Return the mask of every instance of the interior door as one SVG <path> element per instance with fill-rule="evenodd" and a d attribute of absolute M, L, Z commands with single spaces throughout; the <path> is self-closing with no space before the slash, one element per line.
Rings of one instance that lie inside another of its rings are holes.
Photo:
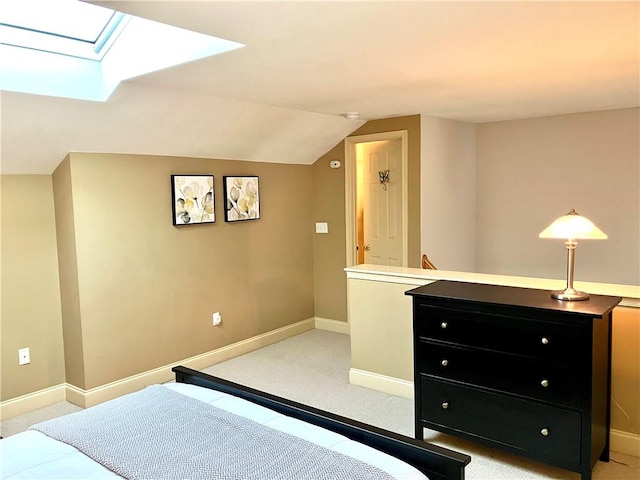
<path fill-rule="evenodd" d="M 395 266 L 402 266 L 403 229 L 402 200 L 402 143 L 400 139 L 365 143 L 363 150 L 362 160 L 363 182 L 363 246 L 365 263 Z M 381 175 L 386 178 L 386 182 L 381 183 Z"/>

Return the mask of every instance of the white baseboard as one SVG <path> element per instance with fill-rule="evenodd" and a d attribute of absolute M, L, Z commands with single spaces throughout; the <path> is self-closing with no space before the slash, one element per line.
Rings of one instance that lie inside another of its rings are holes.
<path fill-rule="evenodd" d="M 328 319 L 320 317 L 314 317 L 315 322 L 314 323 L 316 329 L 334 332 L 349 335 L 350 333 L 350 328 L 348 323 L 341 321 Z"/>
<path fill-rule="evenodd" d="M 136 391 L 149 385 L 166 382 L 171 380 L 175 377 L 171 370 L 174 366 L 180 365 L 197 370 L 205 368 L 258 349 L 305 332 L 314 329 L 314 319 L 310 318 L 233 344 L 161 367 L 89 390 L 83 391 L 74 387 L 71 395 L 82 401 L 83 405 L 75 402 L 68 398 L 71 402 L 86 408 L 122 395 Z M 84 398 L 80 398 L 82 393 Z"/>
<path fill-rule="evenodd" d="M 630 433 L 613 429 L 610 429 L 610 450 L 616 452 L 633 456 L 640 457 L 640 435 Z"/>
<path fill-rule="evenodd" d="M 65 384 L 58 385 L 17 397 L 0 403 L 0 419 L 4 420 L 10 418 L 41 408 L 60 402 L 65 400 Z"/>
<path fill-rule="evenodd" d="M 315 317 L 196 356 L 89 390 L 84 390 L 69 384 L 62 384 L 18 397 L 0 403 L 0 419 L 5 420 L 65 400 L 85 408 L 140 389 L 148 385 L 170 381 L 174 376 L 170 369 L 177 365 L 182 365 L 195 369 L 202 369 L 207 367 L 308 331 L 314 328 L 348 334 L 348 323 Z M 414 398 L 413 382 L 352 368 L 349 373 L 349 380 L 351 384 L 407 398 Z M 640 435 L 611 429 L 610 446 L 612 451 L 628 455 L 640 457 Z"/>
<path fill-rule="evenodd" d="M 414 398 L 414 393 L 413 382 L 387 376 L 362 370 L 351 368 L 349 372 L 349 380 L 351 384 L 356 385 L 394 395 L 406 398 Z"/>
<path fill-rule="evenodd" d="M 153 384 L 162 383 L 172 380 L 175 375 L 170 371 L 174 366 L 181 365 L 195 369 L 202 369 L 314 329 L 315 318 L 305 320 L 208 352 L 132 376 L 98 387 L 86 390 L 67 383 L 0 403 L 0 418 L 9 418 L 15 416 L 62 401 L 66 400 L 76 405 L 86 408 L 137 390 Z"/>

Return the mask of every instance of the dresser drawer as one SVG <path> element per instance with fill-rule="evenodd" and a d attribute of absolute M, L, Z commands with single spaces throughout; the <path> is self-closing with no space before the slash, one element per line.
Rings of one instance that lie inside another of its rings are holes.
<path fill-rule="evenodd" d="M 581 415 L 579 413 L 486 392 L 422 377 L 420 382 L 421 396 L 420 420 L 434 424 L 433 427 L 445 427 L 475 436 L 558 459 L 564 462 L 580 464 Z"/>
<path fill-rule="evenodd" d="M 582 326 L 518 317 L 512 317 L 488 313 L 463 310 L 419 304 L 417 308 L 417 316 L 414 321 L 414 328 L 417 336 L 447 342 L 534 357 L 544 361 L 554 361 L 572 365 L 578 364 L 591 353 L 584 348 L 589 345 L 585 330 Z"/>
<path fill-rule="evenodd" d="M 484 387 L 490 389 L 515 394 L 564 406 L 581 408 L 581 384 L 579 371 L 562 365 L 542 363 L 528 357 L 520 357 L 515 355 L 464 347 L 444 345 L 422 340 L 417 346 L 418 369 L 420 373 Z"/>

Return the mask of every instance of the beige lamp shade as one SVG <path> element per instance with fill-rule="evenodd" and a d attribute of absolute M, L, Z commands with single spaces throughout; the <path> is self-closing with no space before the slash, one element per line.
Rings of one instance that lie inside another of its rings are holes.
<path fill-rule="evenodd" d="M 572 208 L 569 213 L 557 219 L 539 234 L 539 238 L 554 238 L 570 240 L 587 239 L 608 239 L 607 235 L 588 219 L 580 215 Z"/>
<path fill-rule="evenodd" d="M 586 218 L 580 215 L 572 208 L 569 213 L 557 219 L 539 234 L 539 238 L 547 238 L 564 239 L 567 252 L 567 284 L 565 289 L 551 292 L 551 297 L 558 300 L 567 301 L 575 301 L 588 300 L 590 296 L 586 293 L 577 291 L 573 288 L 575 250 L 577 246 L 577 240 L 584 239 L 608 239 L 607 235 Z"/>

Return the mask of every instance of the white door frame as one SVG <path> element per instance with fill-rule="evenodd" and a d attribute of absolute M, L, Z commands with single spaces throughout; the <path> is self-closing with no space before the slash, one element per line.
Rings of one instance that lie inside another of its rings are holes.
<path fill-rule="evenodd" d="M 345 184 L 346 250 L 346 267 L 357 265 L 357 168 L 356 145 L 360 143 L 401 139 L 402 159 L 402 234 L 403 238 L 402 245 L 402 266 L 408 266 L 408 134 L 406 130 L 345 137 Z"/>

